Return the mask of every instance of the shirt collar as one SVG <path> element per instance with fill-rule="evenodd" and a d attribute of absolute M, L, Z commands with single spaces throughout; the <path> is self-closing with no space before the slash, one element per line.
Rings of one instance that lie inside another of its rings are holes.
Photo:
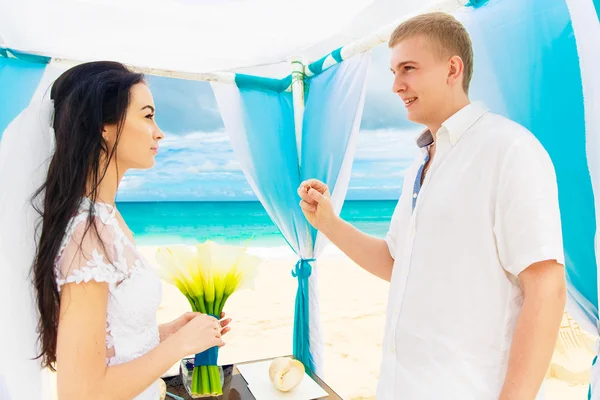
<path fill-rule="evenodd" d="M 450 143 L 454 146 L 466 131 L 487 112 L 487 109 L 483 103 L 475 102 L 467 105 L 454 114 L 443 123 L 442 126 L 438 132 L 438 135 L 444 129 L 448 132 Z M 433 143 L 433 134 L 427 129 L 418 136 L 416 140 L 418 147 L 425 148 Z"/>

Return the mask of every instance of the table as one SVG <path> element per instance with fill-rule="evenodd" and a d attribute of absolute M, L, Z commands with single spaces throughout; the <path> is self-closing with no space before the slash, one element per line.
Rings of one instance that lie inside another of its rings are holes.
<path fill-rule="evenodd" d="M 223 395 L 202 398 L 208 400 L 256 400 L 248 388 L 247 383 L 237 368 L 238 365 L 262 361 L 272 360 L 275 358 L 268 358 L 268 359 L 248 361 L 248 362 L 232 364 L 223 366 L 225 381 L 223 389 Z M 181 397 L 186 400 L 193 400 L 188 394 L 182 382 L 181 375 L 164 379 L 167 386 L 167 392 L 174 394 Z M 329 394 L 327 396 L 311 400 L 342 400 L 342 398 L 336 393 L 314 373 L 308 369 L 306 369 L 307 374 Z M 168 394 L 166 400 L 174 400 Z M 293 358 L 293 356 L 285 356 Z"/>

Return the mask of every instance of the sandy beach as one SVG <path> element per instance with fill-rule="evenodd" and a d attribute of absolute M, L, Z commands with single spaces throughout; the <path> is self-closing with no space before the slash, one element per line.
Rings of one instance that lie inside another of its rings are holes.
<path fill-rule="evenodd" d="M 344 399 L 374 399 L 378 377 L 385 309 L 389 284 L 365 272 L 330 244 L 319 260 L 318 269 L 321 314 L 324 342 L 324 380 Z M 265 259 L 260 266 L 255 289 L 238 292 L 229 299 L 224 310 L 233 319 L 231 332 L 226 336 L 226 346 L 220 350 L 219 362 L 225 364 L 288 354 L 292 354 L 293 314 L 296 289 L 296 281 L 290 272 L 296 261 L 293 252 L 285 248 L 249 249 Z M 583 345 L 583 339 L 567 339 L 558 344 L 554 359 L 544 384 L 546 400 L 575 400 L 587 398 L 589 371 L 593 354 L 589 337 Z M 158 314 L 159 322 L 166 322 L 189 310 L 189 304 L 174 286 L 163 284 L 163 301 Z M 153 264 L 156 247 L 139 247 L 145 257 Z"/>

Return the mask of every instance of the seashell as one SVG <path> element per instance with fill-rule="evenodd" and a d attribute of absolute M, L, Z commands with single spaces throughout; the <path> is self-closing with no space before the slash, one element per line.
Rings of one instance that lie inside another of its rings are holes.
<path fill-rule="evenodd" d="M 165 400 L 166 396 L 166 384 L 163 379 L 159 379 L 160 393 L 160 400 Z"/>
<path fill-rule="evenodd" d="M 303 379 L 305 372 L 304 366 L 300 361 L 286 357 L 279 357 L 272 361 L 269 368 L 269 372 L 270 380 L 277 389 L 283 392 L 288 392 L 298 385 Z"/>

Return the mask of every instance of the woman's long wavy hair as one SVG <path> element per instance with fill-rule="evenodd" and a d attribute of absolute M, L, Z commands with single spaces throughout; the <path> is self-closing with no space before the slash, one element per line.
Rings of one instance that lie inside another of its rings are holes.
<path fill-rule="evenodd" d="M 32 271 L 39 313 L 38 334 L 40 353 L 37 358 L 41 358 L 43 366 L 55 370 L 60 297 L 57 286 L 55 264 L 62 241 L 71 218 L 75 215 L 85 196 L 95 202 L 97 198 L 97 189 L 107 173 L 109 161 L 116 157 L 117 147 L 130 101 L 130 91 L 135 84 L 144 82 L 144 75 L 129 71 L 124 65 L 113 62 L 92 62 L 76 66 L 63 73 L 53 84 L 50 95 L 54 103 L 55 152 L 50 163 L 46 181 L 34 195 L 34 199 L 43 196 L 43 208 L 38 208 L 41 229 Z M 110 149 L 102 135 L 105 125 L 117 125 L 117 134 L 115 145 Z M 94 210 L 91 204 L 86 232 L 91 228 L 98 234 L 97 227 L 93 224 Z"/>

